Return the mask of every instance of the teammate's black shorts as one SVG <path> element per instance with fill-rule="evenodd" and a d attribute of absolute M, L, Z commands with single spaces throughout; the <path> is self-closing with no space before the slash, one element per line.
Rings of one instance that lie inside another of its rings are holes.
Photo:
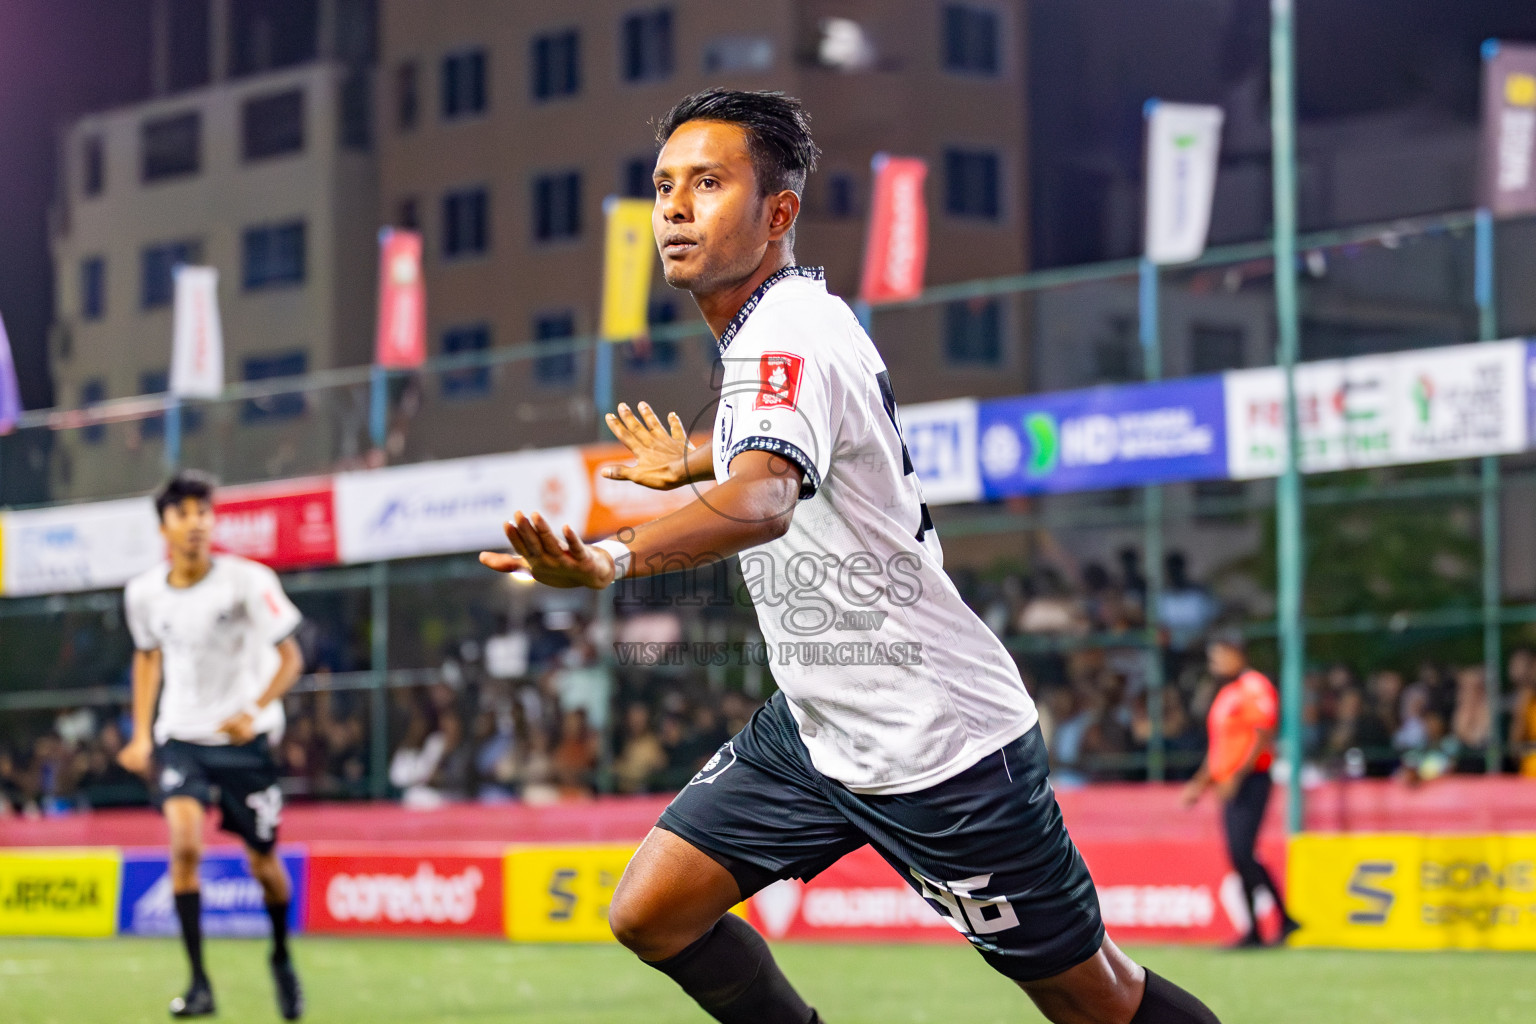
<path fill-rule="evenodd" d="M 745 898 L 780 878 L 810 879 L 844 855 L 869 843 L 940 914 L 964 934 L 992 967 L 1014 980 L 1031 981 L 1054 976 L 1092 958 L 1106 936 L 1092 878 L 1067 832 L 1048 779 L 1047 752 L 1038 727 L 953 778 L 917 793 L 887 796 L 860 796 L 816 771 L 781 694 L 776 694 L 667 807 L 657 824 L 704 851 L 733 873 Z"/>
<path fill-rule="evenodd" d="M 206 807 L 217 802 L 221 812 L 221 828 L 240 837 L 248 847 L 264 854 L 275 846 L 283 801 L 278 769 L 265 736 L 243 745 L 202 745 L 171 739 L 155 751 L 155 799 L 158 807 L 169 797 L 184 796 L 195 798 Z"/>

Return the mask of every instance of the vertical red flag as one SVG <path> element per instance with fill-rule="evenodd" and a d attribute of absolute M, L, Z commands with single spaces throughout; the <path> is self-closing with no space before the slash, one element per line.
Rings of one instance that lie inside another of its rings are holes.
<path fill-rule="evenodd" d="M 928 231 L 924 189 L 927 167 L 922 159 L 877 154 L 873 161 L 874 183 L 860 299 L 872 303 L 914 298 L 922 291 L 926 264 Z"/>
<path fill-rule="evenodd" d="M 385 227 L 380 233 L 379 311 L 375 361 L 378 366 L 393 369 L 418 367 L 426 359 L 425 289 L 421 271 L 422 239 L 418 232 Z"/>

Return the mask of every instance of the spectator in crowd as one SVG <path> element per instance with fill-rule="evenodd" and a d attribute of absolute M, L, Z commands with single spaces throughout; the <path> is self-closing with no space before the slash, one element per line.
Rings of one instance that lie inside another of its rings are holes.
<path fill-rule="evenodd" d="M 1190 581 L 1185 554 L 1173 551 L 1165 560 L 1165 589 L 1160 597 L 1157 610 L 1159 622 L 1167 632 L 1169 646 L 1174 652 L 1188 651 L 1200 645 L 1219 611 L 1218 604 L 1208 591 Z"/>
<path fill-rule="evenodd" d="M 667 765 L 667 755 L 651 725 L 650 709 L 644 703 L 633 703 L 626 709 L 623 742 L 614 764 L 615 788 L 621 793 L 642 793 L 651 791 L 656 777 Z"/>
<path fill-rule="evenodd" d="M 477 717 L 474 730 L 473 766 L 476 799 L 485 803 L 505 802 L 514 798 L 517 769 L 518 747 L 510 708 L 505 716 L 500 716 L 492 708 L 484 708 Z"/>
<path fill-rule="evenodd" d="M 1370 711 L 1386 734 L 1389 742 L 1400 726 L 1404 685 L 1403 675 L 1396 670 L 1385 669 L 1372 673 L 1370 682 L 1371 696 Z"/>
<path fill-rule="evenodd" d="M 597 737 L 590 725 L 584 708 L 577 707 L 565 712 L 562 721 L 560 740 L 552 755 L 554 774 L 560 797 L 564 799 L 578 799 L 592 796 L 595 792 L 595 780 L 599 757 L 599 745 Z"/>
<path fill-rule="evenodd" d="M 1411 786 L 1437 779 L 1454 770 L 1460 750 L 1453 736 L 1449 734 L 1444 717 L 1436 710 L 1426 710 L 1421 717 L 1422 735 L 1418 743 L 1403 752 L 1401 764 L 1396 774 L 1399 779 Z"/>
<path fill-rule="evenodd" d="M 1487 749 L 1492 727 L 1484 668 L 1479 665 L 1462 667 L 1456 674 L 1456 701 L 1451 726 L 1451 731 L 1463 759 L 1460 765 L 1462 770 L 1476 770 L 1480 766 L 1467 762 L 1471 757 L 1480 760 L 1482 753 Z"/>
<path fill-rule="evenodd" d="M 443 754 L 432 777 L 432 785 L 447 800 L 461 800 L 474 796 L 476 785 L 474 772 L 475 752 L 473 745 L 466 741 L 462 720 L 456 710 L 446 710 L 439 717 L 438 733 L 442 738 Z"/>
<path fill-rule="evenodd" d="M 1402 712 L 1399 725 L 1392 739 L 1394 748 L 1400 751 L 1406 751 L 1423 748 L 1428 735 L 1427 716 L 1431 713 L 1429 692 L 1422 682 L 1418 682 L 1404 691 L 1402 699 Z"/>
<path fill-rule="evenodd" d="M 1508 747 L 1520 775 L 1527 778 L 1536 778 L 1536 653 L 1527 648 L 1519 648 L 1510 657 L 1508 673 L 1512 691 L 1512 711 L 1509 730 Z"/>
<path fill-rule="evenodd" d="M 1332 764 L 1343 764 L 1350 755 L 1359 759 L 1362 766 L 1382 761 L 1384 751 L 1390 751 L 1391 737 L 1381 720 L 1368 708 L 1364 693 L 1359 687 L 1350 685 L 1338 694 L 1335 713 L 1325 741 L 1323 752 L 1325 759 Z"/>
<path fill-rule="evenodd" d="M 389 767 L 389 782 L 402 793 L 402 802 L 409 807 L 430 809 L 442 805 L 443 797 L 431 784 L 446 751 L 446 738 L 442 732 L 434 729 L 424 710 L 417 708 L 409 722 L 403 742 L 394 754 Z"/>

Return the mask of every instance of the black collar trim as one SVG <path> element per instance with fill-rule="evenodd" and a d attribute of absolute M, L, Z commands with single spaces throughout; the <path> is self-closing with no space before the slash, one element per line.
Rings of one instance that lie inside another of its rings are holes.
<path fill-rule="evenodd" d="M 798 277 L 821 281 L 825 280 L 825 268 L 790 265 L 780 269 L 763 281 L 742 306 L 717 341 L 718 348 L 723 356 L 731 342 L 772 286 L 789 277 Z"/>

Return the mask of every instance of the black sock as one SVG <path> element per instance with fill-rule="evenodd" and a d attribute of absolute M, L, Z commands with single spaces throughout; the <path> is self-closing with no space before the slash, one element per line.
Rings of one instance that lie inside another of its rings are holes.
<path fill-rule="evenodd" d="M 764 939 L 745 920 L 728 913 L 697 941 L 671 958 L 649 964 L 675 980 L 704 1010 L 722 1024 L 814 1024 L 820 1019 L 796 992 L 775 963 Z"/>
<path fill-rule="evenodd" d="M 206 982 L 202 956 L 201 907 L 200 890 L 184 893 L 177 893 L 174 898 L 176 911 L 180 924 L 181 934 L 186 952 L 192 971 L 193 982 Z"/>
<path fill-rule="evenodd" d="M 1143 1001 L 1129 1024 L 1221 1024 L 1215 1014 L 1195 997 L 1148 969 L 1146 973 L 1146 985 Z"/>
<path fill-rule="evenodd" d="M 269 902 L 265 906 L 271 922 L 272 947 L 271 958 L 272 963 L 280 965 L 288 962 L 289 958 L 287 940 L 289 901 Z"/>

